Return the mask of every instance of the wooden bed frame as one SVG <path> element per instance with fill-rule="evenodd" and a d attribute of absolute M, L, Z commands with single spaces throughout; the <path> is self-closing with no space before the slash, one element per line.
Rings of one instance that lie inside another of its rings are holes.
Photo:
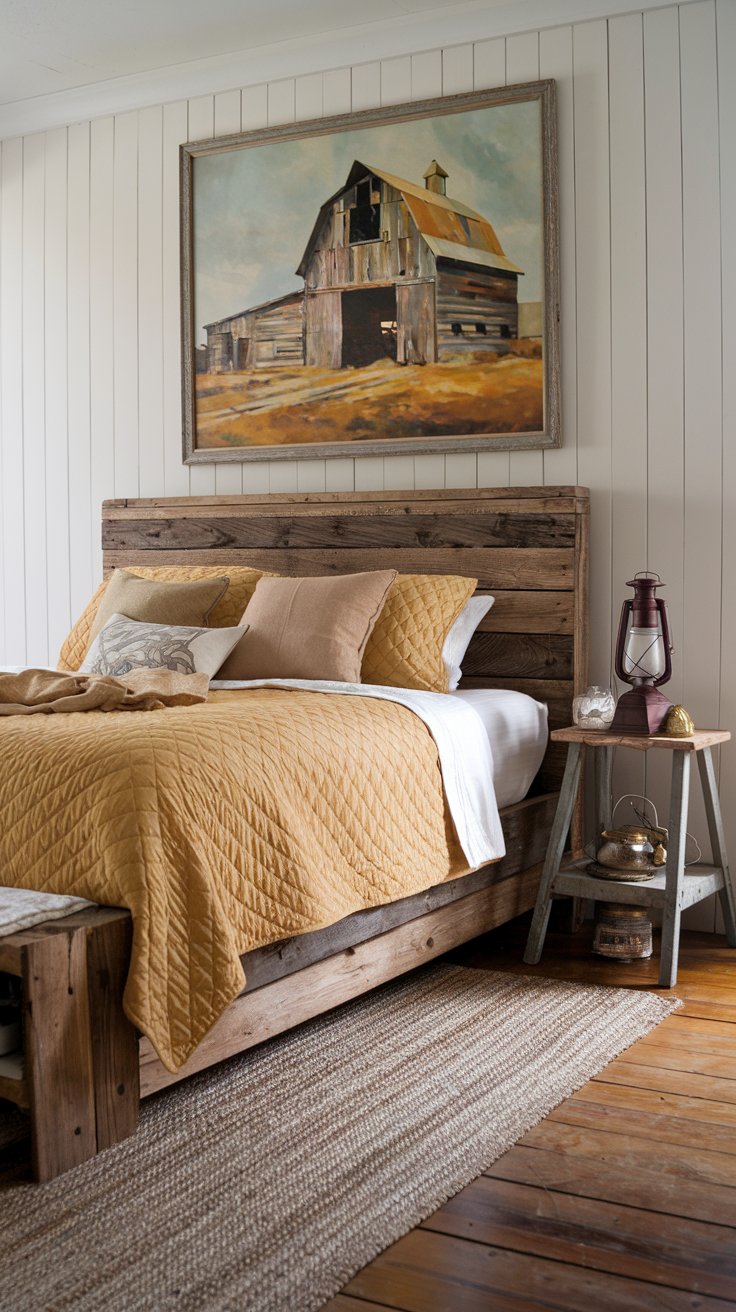
<path fill-rule="evenodd" d="M 500 862 L 390 905 L 355 913 L 335 925 L 244 954 L 246 987 L 178 1074 L 170 1074 L 123 1014 L 122 997 L 130 954 L 132 927 L 129 912 L 104 907 L 0 939 L 0 969 L 22 980 L 24 1063 L 18 1079 L 0 1076 L 0 1096 L 31 1111 L 34 1178 L 46 1181 L 135 1132 L 141 1098 L 359 995 L 532 908 L 564 767 L 564 749 L 551 744 L 527 799 L 501 811 L 508 854 Z M 551 728 L 570 723 L 572 698 L 586 683 L 588 492 L 580 487 L 524 488 L 115 500 L 102 505 L 104 568 L 153 564 L 245 564 L 284 574 L 327 574 L 393 567 L 404 573 L 452 573 L 478 577 L 478 592 L 492 592 L 497 600 L 469 645 L 461 687 L 509 687 L 547 703 Z M 573 850 L 580 847 L 580 812 L 570 835 Z"/>

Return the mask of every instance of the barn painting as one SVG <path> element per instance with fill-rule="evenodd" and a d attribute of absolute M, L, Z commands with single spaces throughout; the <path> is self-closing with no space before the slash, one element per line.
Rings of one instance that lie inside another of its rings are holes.
<path fill-rule="evenodd" d="M 441 449 L 502 449 L 551 445 L 558 442 L 556 208 L 554 198 L 553 84 L 543 83 L 421 107 L 350 117 L 301 136 L 295 128 L 183 148 L 184 251 L 192 253 L 184 281 L 185 457 L 194 460 Z"/>

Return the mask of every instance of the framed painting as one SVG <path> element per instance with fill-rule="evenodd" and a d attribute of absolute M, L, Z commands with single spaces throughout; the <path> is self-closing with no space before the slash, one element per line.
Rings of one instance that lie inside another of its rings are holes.
<path fill-rule="evenodd" d="M 555 86 L 551 80 L 266 129 L 181 146 L 181 179 L 184 461 L 188 462 L 441 451 L 542 448 L 560 442 L 558 232 Z"/>

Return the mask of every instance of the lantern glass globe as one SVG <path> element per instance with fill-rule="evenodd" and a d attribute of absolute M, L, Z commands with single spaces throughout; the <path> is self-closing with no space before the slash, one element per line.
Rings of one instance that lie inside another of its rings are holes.
<path fill-rule="evenodd" d="M 623 656 L 623 666 L 625 675 L 633 680 L 656 680 L 664 674 L 666 666 L 665 648 L 662 633 L 657 629 L 632 627 L 628 631 Z"/>

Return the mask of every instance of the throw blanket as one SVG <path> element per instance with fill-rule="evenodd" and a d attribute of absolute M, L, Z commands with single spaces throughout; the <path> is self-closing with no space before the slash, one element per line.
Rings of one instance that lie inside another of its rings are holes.
<path fill-rule="evenodd" d="M 399 899 L 466 872 L 470 866 L 458 843 L 444 794 L 437 747 L 425 724 L 406 706 L 362 697 L 268 688 L 212 692 L 207 703 L 141 715 L 65 715 L 8 717 L 0 723 L 0 883 L 73 895 L 132 910 L 134 926 L 133 949 L 124 1002 L 127 1015 L 149 1038 L 167 1069 L 178 1069 L 244 985 L 240 955 L 259 946 L 329 925 L 358 910 Z"/>
<path fill-rule="evenodd" d="M 83 711 L 156 710 L 166 706 L 189 705 L 206 700 L 209 682 L 205 674 L 186 675 L 163 669 L 146 669 L 132 670 L 123 678 L 62 673 L 39 669 L 29 669 L 16 673 L 0 673 L 0 716 L 82 712 Z"/>

